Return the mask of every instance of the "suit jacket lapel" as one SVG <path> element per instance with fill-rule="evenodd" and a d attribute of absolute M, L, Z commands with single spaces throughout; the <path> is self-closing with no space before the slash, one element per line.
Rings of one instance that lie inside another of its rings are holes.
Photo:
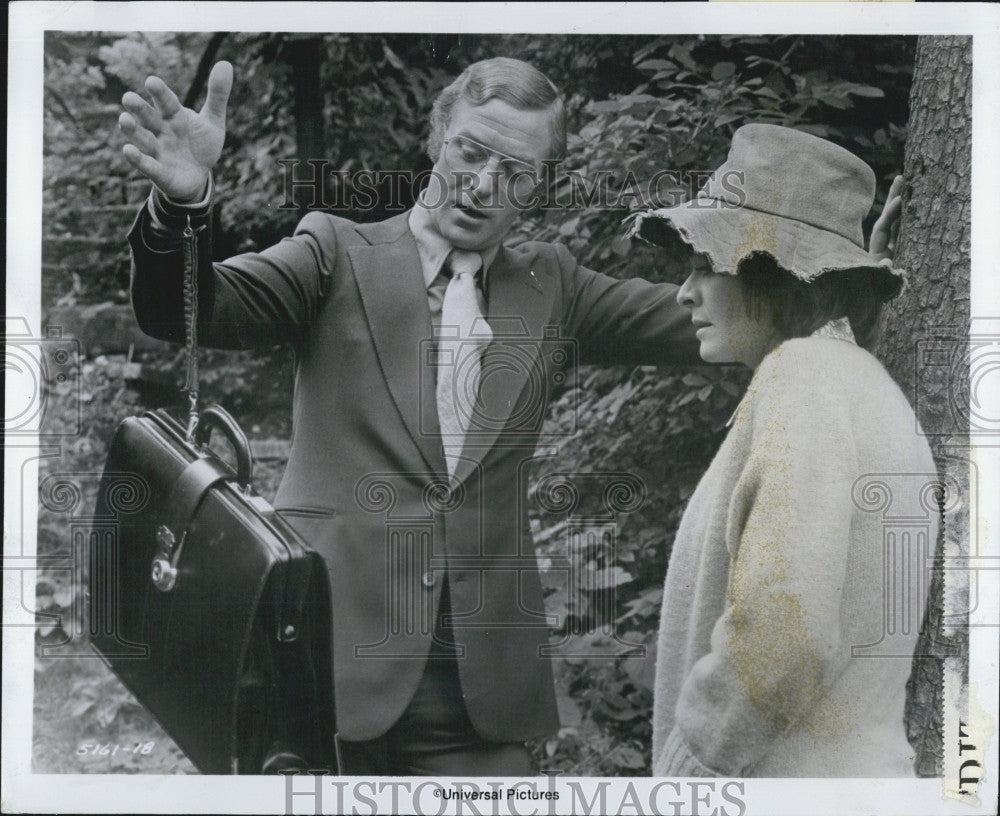
<path fill-rule="evenodd" d="M 478 425 L 474 422 L 456 469 L 455 478 L 461 483 L 475 470 L 507 424 L 530 377 L 545 377 L 539 353 L 539 343 L 543 337 L 543 328 L 549 320 L 556 288 L 553 279 L 533 268 L 535 253 L 515 253 L 503 246 L 489 270 L 487 319 L 493 332 L 493 340 L 484 351 L 477 414 L 484 418 Z M 541 390 L 536 399 L 542 399 L 548 385 L 540 380 Z"/>
<path fill-rule="evenodd" d="M 432 331 L 426 291 L 416 245 L 407 224 L 408 212 L 379 223 L 359 226 L 357 230 L 371 245 L 350 247 L 348 251 L 382 372 L 396 407 L 431 471 L 443 473 L 445 469 L 435 398 L 435 371 L 428 363 Z"/>

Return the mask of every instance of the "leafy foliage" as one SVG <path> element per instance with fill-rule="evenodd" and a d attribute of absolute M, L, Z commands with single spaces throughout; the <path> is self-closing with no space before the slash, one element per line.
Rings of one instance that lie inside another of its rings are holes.
<path fill-rule="evenodd" d="M 622 219 L 648 203 L 648 182 L 663 169 L 676 173 L 660 195 L 689 195 L 697 185 L 697 173 L 720 165 L 736 127 L 755 120 L 795 126 L 829 138 L 866 159 L 884 183 L 901 166 L 914 42 L 907 38 L 779 36 L 622 37 L 513 35 L 321 35 L 318 65 L 303 66 L 296 55 L 317 45 L 317 35 L 233 33 L 223 38 L 216 57 L 233 61 L 237 81 L 231 99 L 226 149 L 216 173 L 215 251 L 219 257 L 268 245 L 291 232 L 300 212 L 284 208 L 282 159 L 326 158 L 329 171 L 428 169 L 425 147 L 429 109 L 438 91 L 472 60 L 495 55 L 522 57 L 544 70 L 565 92 L 571 132 L 565 168 L 585 186 L 604 176 L 617 205 L 540 210 L 522 219 L 510 241 L 536 239 L 565 242 L 581 263 L 614 276 L 678 282 L 684 275 L 685 252 L 649 247 L 623 237 Z M 539 450 L 558 452 L 535 460 L 533 498 L 546 477 L 571 474 L 582 483 L 579 507 L 601 509 L 605 475 L 628 473 L 640 479 L 645 500 L 632 511 L 608 514 L 593 540 L 571 537 L 580 519 L 532 504 L 534 529 L 549 609 L 558 622 L 554 662 L 563 729 L 533 746 L 539 767 L 580 775 L 648 774 L 654 650 L 663 580 L 673 537 L 685 504 L 725 433 L 725 424 L 746 384 L 747 374 L 724 366 L 681 370 L 581 367 L 552 402 Z M 44 304 L 127 300 L 128 264 L 123 235 L 148 187 L 134 178 L 120 154 L 116 123 L 118 97 L 154 70 L 183 95 L 193 84 L 207 34 L 49 34 L 46 41 Z M 204 397 L 222 402 L 257 436 L 289 434 L 291 382 L 288 351 L 205 355 L 202 365 Z M 117 419 L 140 408 L 136 395 L 91 360 L 87 433 L 60 466 L 97 470 Z M 88 669 L 75 678 L 62 660 L 67 677 L 57 692 L 73 701 L 81 721 L 108 728 L 142 714 Z M 42 612 L 69 613 L 78 590 L 52 575 L 40 593 Z M 66 520 L 42 511 L 39 552 L 66 547 Z M 295 112 L 304 72 L 312 71 L 323 101 L 315 110 Z M 372 210 L 340 214 L 369 221 L 386 215 L 386 189 Z M 62 767 L 45 752 L 56 737 L 39 741 L 35 760 L 40 769 Z M 41 728 L 52 728 L 54 705 L 39 699 Z M 179 378 L 178 359 L 157 361 Z M 305 143 L 322 148 L 319 156 L 300 155 Z M 269 493 L 281 463 L 266 472 Z M 556 192 L 573 198 L 565 180 Z M 38 637 L 59 637 L 54 627 Z"/>

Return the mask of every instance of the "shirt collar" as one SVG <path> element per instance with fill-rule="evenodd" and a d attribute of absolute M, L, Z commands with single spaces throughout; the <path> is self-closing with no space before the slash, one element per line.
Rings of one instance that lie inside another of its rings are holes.
<path fill-rule="evenodd" d="M 818 337 L 824 337 L 841 340 L 855 344 L 857 342 L 852 330 L 849 319 L 845 316 L 837 318 L 826 323 L 814 331 L 811 336 Z"/>
<path fill-rule="evenodd" d="M 416 242 L 421 264 L 425 287 L 429 287 L 439 274 L 444 263 L 453 248 L 449 241 L 436 229 L 426 208 L 422 203 L 422 197 L 411 211 L 408 221 L 409 228 Z M 486 277 L 490 266 L 497 256 L 500 247 L 499 243 L 478 252 L 483 260 L 483 284 L 485 289 Z"/>

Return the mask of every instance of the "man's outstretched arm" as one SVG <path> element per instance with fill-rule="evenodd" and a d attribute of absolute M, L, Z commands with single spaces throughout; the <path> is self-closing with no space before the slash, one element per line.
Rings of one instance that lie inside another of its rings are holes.
<path fill-rule="evenodd" d="M 259 253 L 247 253 L 213 265 L 210 210 L 211 171 L 220 157 L 225 137 L 226 108 L 232 84 L 232 66 L 222 61 L 211 70 L 206 101 L 199 113 L 182 106 L 171 89 L 155 76 L 144 83 L 153 100 L 152 106 L 136 93 L 125 93 L 119 125 L 129 141 L 122 150 L 127 160 L 155 186 L 128 235 L 132 253 L 132 303 L 141 329 L 154 336 L 177 342 L 184 340 L 183 282 L 186 243 L 198 261 L 199 343 L 222 348 L 244 348 L 294 341 L 311 320 L 322 301 L 328 272 L 335 256 L 335 236 L 329 219 L 316 213 L 304 218 L 293 237 Z"/>
<path fill-rule="evenodd" d="M 698 352 L 699 345 L 688 311 L 676 301 L 677 286 L 669 283 L 655 284 L 641 279 L 619 280 L 579 266 L 569 251 L 562 245 L 555 246 L 563 281 L 564 301 L 563 323 L 567 330 L 579 343 L 581 363 L 614 364 L 686 365 L 704 364 Z"/>

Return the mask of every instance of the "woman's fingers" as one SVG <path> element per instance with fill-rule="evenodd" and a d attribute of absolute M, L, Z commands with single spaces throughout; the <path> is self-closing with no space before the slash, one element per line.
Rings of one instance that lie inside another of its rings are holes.
<path fill-rule="evenodd" d="M 119 119 L 119 126 L 126 138 L 142 152 L 154 158 L 159 158 L 159 146 L 155 137 L 150 131 L 140 126 L 132 115 L 127 111 L 120 114 Z"/>
<path fill-rule="evenodd" d="M 896 225 L 901 214 L 903 202 L 900 194 L 894 196 L 890 195 L 879 219 L 881 221 L 889 227 Z"/>
<path fill-rule="evenodd" d="M 902 196 L 905 186 L 902 175 L 897 175 L 891 184 L 884 207 L 874 225 L 870 241 L 869 252 L 873 255 L 880 258 L 892 258 L 895 250 L 903 204 Z"/>
<path fill-rule="evenodd" d="M 894 178 L 887 196 L 887 200 L 882 217 L 888 221 L 888 249 L 894 252 L 897 242 L 903 206 L 903 195 L 905 187 L 903 175 L 898 175 Z"/>
<path fill-rule="evenodd" d="M 156 135 L 162 130 L 163 122 L 160 113 L 138 94 L 129 90 L 122 96 L 122 104 L 125 109 L 134 116 L 138 123 Z"/>
<path fill-rule="evenodd" d="M 176 95 L 162 80 L 155 76 L 149 76 L 145 82 L 145 88 L 151 94 L 157 107 L 164 119 L 168 119 L 175 115 L 183 109 Z"/>
<path fill-rule="evenodd" d="M 887 200 L 890 201 L 895 198 L 902 196 L 904 188 L 904 180 L 902 175 L 898 175 L 894 178 L 887 196 Z"/>

